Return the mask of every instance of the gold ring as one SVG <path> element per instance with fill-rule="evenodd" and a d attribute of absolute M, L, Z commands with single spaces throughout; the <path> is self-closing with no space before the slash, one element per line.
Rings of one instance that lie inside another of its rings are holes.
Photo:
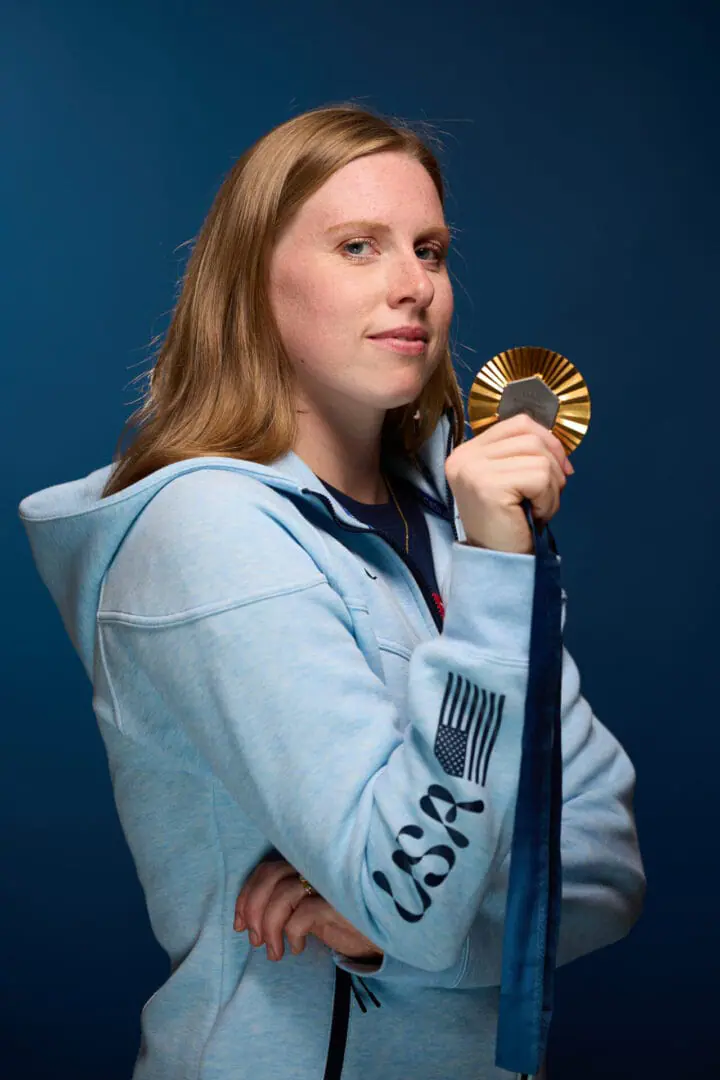
<path fill-rule="evenodd" d="M 306 892 L 310 896 L 317 895 L 316 891 L 306 878 L 299 874 L 297 875 L 298 879 L 303 886 Z"/>

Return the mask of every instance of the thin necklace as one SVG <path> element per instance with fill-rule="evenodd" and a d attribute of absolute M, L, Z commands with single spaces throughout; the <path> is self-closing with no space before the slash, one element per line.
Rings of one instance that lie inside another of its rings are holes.
<path fill-rule="evenodd" d="M 383 471 L 382 475 L 391 496 L 403 522 L 405 530 L 405 550 L 406 554 L 409 554 L 409 531 L 408 524 L 399 505 L 398 501 L 391 486 L 387 476 Z"/>

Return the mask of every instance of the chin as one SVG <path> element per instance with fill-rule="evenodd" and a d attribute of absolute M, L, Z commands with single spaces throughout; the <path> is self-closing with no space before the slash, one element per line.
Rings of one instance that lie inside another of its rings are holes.
<path fill-rule="evenodd" d="M 411 403 L 419 396 L 424 386 L 421 384 L 406 392 L 399 392 L 395 394 L 389 392 L 383 395 L 379 395 L 375 402 L 381 408 L 387 410 L 401 408 Z"/>

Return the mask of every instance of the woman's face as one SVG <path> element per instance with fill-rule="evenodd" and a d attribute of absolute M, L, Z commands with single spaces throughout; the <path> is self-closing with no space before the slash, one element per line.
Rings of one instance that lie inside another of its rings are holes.
<path fill-rule="evenodd" d="M 301 406 L 338 418 L 355 433 L 379 429 L 386 410 L 411 402 L 417 397 L 444 355 L 454 304 L 446 262 L 449 235 L 437 191 L 426 169 L 409 156 L 398 152 L 385 152 L 356 159 L 335 174 L 304 203 L 276 243 L 270 263 L 270 300 L 283 342 L 295 371 Z M 427 343 L 421 352 L 404 353 L 373 340 L 372 336 L 409 324 L 427 332 Z"/>

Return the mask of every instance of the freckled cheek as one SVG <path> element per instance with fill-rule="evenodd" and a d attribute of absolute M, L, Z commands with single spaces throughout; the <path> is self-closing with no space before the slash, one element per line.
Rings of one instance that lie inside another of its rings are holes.
<path fill-rule="evenodd" d="M 449 324 L 452 318 L 454 306 L 454 298 L 451 284 L 449 280 L 443 282 L 442 288 L 436 288 L 433 304 L 433 308 L 439 323 Z"/>
<path fill-rule="evenodd" d="M 361 300 L 354 291 L 344 290 L 337 280 L 327 281 L 298 276 L 275 283 L 273 294 L 275 312 L 283 341 L 291 353 L 310 359 L 314 356 L 319 359 L 326 353 L 337 357 L 337 350 L 352 340 L 359 342 L 371 321 L 363 317 Z"/>
<path fill-rule="evenodd" d="M 303 281 L 297 279 L 287 283 L 279 295 L 280 310 L 288 327 L 292 324 L 292 336 L 301 338 L 308 342 L 314 342 L 321 347 L 323 343 L 333 346 L 352 338 L 361 339 L 371 321 L 363 315 L 363 299 L 355 288 L 344 287 L 344 283 L 335 275 L 329 278 L 308 275 L 307 279 Z"/>

